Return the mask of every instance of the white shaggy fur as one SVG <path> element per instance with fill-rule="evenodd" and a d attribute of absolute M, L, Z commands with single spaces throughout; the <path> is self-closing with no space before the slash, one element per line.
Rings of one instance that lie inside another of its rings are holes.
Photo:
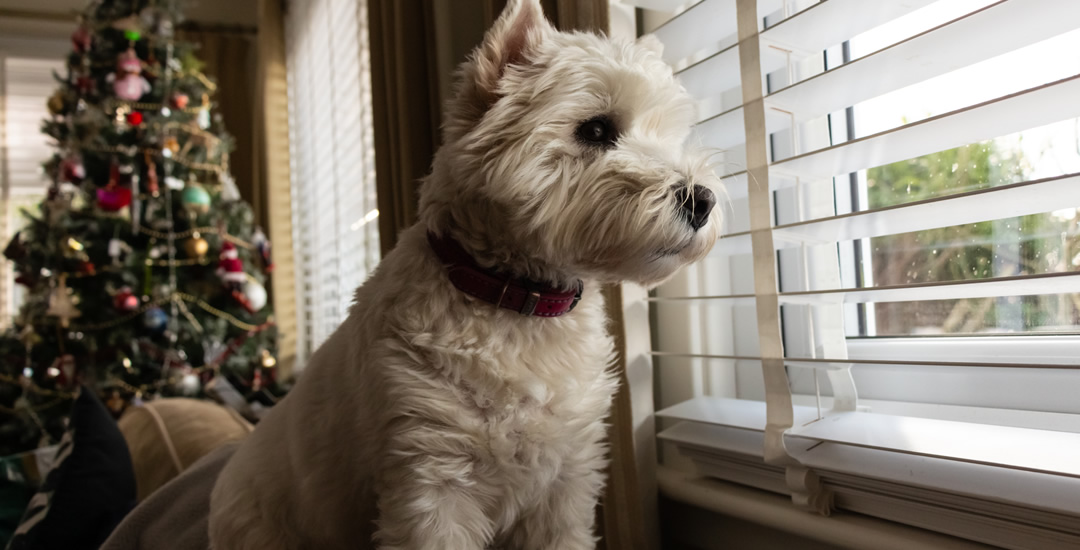
<path fill-rule="evenodd" d="M 613 346 L 605 330 L 601 282 L 633 281 L 652 286 L 706 253 L 717 237 L 718 217 L 694 232 L 679 213 L 674 189 L 690 184 L 717 187 L 702 154 L 684 149 L 694 111 L 690 100 L 659 56 L 659 43 L 648 36 L 634 44 L 581 33 L 559 33 L 547 24 L 536 0 L 513 0 L 480 47 L 462 67 L 456 98 L 448 106 L 443 145 L 422 188 L 420 222 L 402 234 L 399 243 L 359 291 L 348 318 L 314 355 L 300 382 L 243 444 L 222 473 L 212 495 L 210 536 L 216 550 L 325 549 L 351 548 L 481 550 L 487 548 L 571 550 L 594 548 L 594 507 L 603 486 L 605 419 L 617 382 L 610 370 Z M 559 318 L 528 317 L 475 300 L 454 288 L 426 240 L 427 231 L 454 236 L 481 264 L 563 288 L 582 278 L 586 291 L 577 309 Z M 575 138 L 579 124 L 602 114 L 614 122 L 619 132 L 616 144 L 602 149 Z"/>

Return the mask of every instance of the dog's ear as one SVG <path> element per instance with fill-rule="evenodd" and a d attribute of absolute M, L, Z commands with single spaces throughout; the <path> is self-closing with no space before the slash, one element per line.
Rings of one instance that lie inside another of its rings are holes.
<path fill-rule="evenodd" d="M 527 63 L 530 51 L 538 46 L 554 29 L 545 17 L 539 0 L 509 0 L 501 15 L 486 34 L 482 43 L 475 49 L 459 71 L 456 93 L 448 106 L 446 125 L 446 141 L 452 141 L 477 122 L 498 98 L 498 84 L 509 65 Z"/>
<path fill-rule="evenodd" d="M 647 34 L 637 38 L 637 44 L 654 52 L 658 56 L 662 58 L 664 47 L 663 43 L 653 34 Z"/>

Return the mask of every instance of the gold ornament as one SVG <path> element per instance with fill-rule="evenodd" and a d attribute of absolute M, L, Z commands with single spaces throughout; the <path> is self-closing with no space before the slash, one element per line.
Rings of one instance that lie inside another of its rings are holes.
<path fill-rule="evenodd" d="M 57 115 L 63 112 L 65 107 L 64 98 L 62 92 L 57 91 L 49 98 L 46 105 L 50 113 L 54 115 Z"/>
<path fill-rule="evenodd" d="M 261 363 L 264 368 L 273 368 L 276 364 L 276 360 L 272 354 L 268 350 L 264 349 L 261 352 Z"/>
<path fill-rule="evenodd" d="M 106 406 L 114 415 L 118 415 L 123 412 L 127 405 L 127 403 L 120 394 L 118 390 L 114 389 L 110 391 L 108 398 L 104 401 Z"/>
<path fill-rule="evenodd" d="M 43 340 L 36 332 L 34 327 L 31 323 L 27 323 L 19 333 L 19 339 L 28 350 Z"/>
<path fill-rule="evenodd" d="M 206 255 L 209 249 L 209 245 L 207 241 L 197 235 L 193 235 L 193 237 L 184 242 L 184 248 L 188 257 L 192 257 L 201 258 Z"/>
<path fill-rule="evenodd" d="M 49 305 L 45 315 L 54 316 L 58 318 L 62 327 L 68 329 L 71 319 L 81 316 L 81 312 L 77 309 L 72 296 L 72 291 L 66 285 L 67 274 L 60 274 L 59 281 L 49 297 Z"/>
<path fill-rule="evenodd" d="M 177 139 L 174 137 L 168 137 L 164 142 L 163 148 L 169 151 L 173 154 L 175 154 L 180 151 L 180 146 Z"/>

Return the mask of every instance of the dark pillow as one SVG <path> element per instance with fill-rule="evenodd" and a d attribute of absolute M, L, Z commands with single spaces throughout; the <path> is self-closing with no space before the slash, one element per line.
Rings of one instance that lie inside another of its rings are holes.
<path fill-rule="evenodd" d="M 0 541 L 5 547 L 19 525 L 31 499 L 42 485 L 44 475 L 51 471 L 51 465 L 57 452 L 59 445 L 53 445 L 5 457 L 0 457 Z"/>
<path fill-rule="evenodd" d="M 42 550 L 51 549 L 86 550 L 97 549 L 135 504 L 136 492 L 132 462 L 124 439 L 111 415 L 90 389 L 83 387 L 73 406 L 70 426 L 61 441 L 52 470 L 48 473 L 40 491 L 32 498 L 20 525 L 8 546 L 8 550 Z"/>

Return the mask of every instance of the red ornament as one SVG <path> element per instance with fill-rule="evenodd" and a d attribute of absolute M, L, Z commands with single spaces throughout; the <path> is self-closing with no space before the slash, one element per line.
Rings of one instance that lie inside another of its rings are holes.
<path fill-rule="evenodd" d="M 73 388 L 78 384 L 80 377 L 77 372 L 74 356 L 69 354 L 65 354 L 56 358 L 47 371 L 47 374 L 54 378 L 59 386 L 65 388 Z"/>
<path fill-rule="evenodd" d="M 88 261 L 81 261 L 79 267 L 79 272 L 83 274 L 88 276 L 92 276 L 96 274 L 96 267 L 92 262 Z"/>
<path fill-rule="evenodd" d="M 78 185 L 86 176 L 85 168 L 81 160 L 76 156 L 65 158 L 61 163 L 61 180 Z"/>
<path fill-rule="evenodd" d="M 79 76 L 76 80 L 76 86 L 79 91 L 82 95 L 86 95 L 90 93 L 94 90 L 94 82 L 92 78 L 88 76 Z"/>
<path fill-rule="evenodd" d="M 113 297 L 114 299 L 114 307 L 121 312 L 131 312 L 138 308 L 139 304 L 139 299 L 133 293 L 131 287 L 124 287 L 119 289 Z"/>
<path fill-rule="evenodd" d="M 92 42 L 92 35 L 88 29 L 84 26 L 80 26 L 71 36 L 71 41 L 76 52 L 83 53 L 89 50 Z"/>
<path fill-rule="evenodd" d="M 132 192 L 130 188 L 122 187 L 115 183 L 111 183 L 97 190 L 97 196 L 98 206 L 103 210 L 111 212 L 116 212 L 129 205 L 132 199 Z"/>
<path fill-rule="evenodd" d="M 137 111 L 133 111 L 127 115 L 127 122 L 133 126 L 139 126 L 143 121 L 143 116 L 141 112 Z"/>
<path fill-rule="evenodd" d="M 178 92 L 173 94 L 171 101 L 173 107 L 178 109 L 182 109 L 186 108 L 189 103 L 189 96 L 183 93 Z"/>

